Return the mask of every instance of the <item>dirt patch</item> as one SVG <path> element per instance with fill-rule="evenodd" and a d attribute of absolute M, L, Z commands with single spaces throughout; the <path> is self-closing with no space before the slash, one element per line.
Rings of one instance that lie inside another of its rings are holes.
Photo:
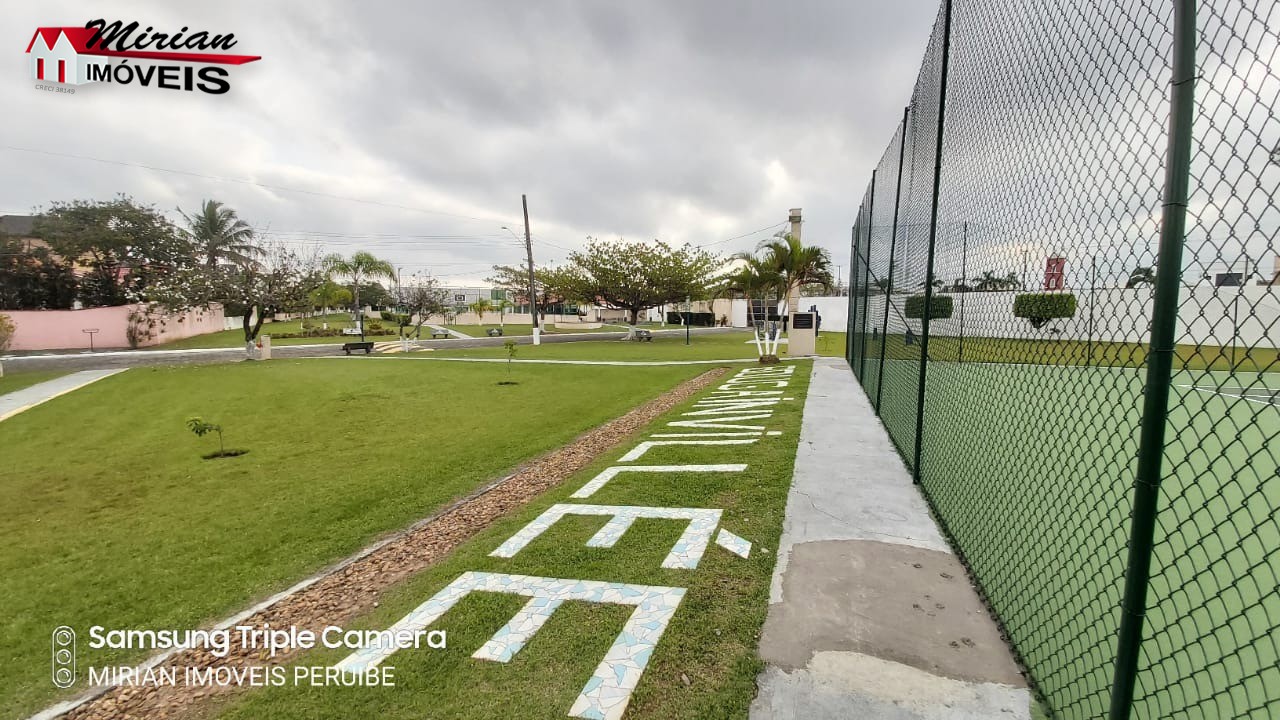
<path fill-rule="evenodd" d="M 328 625 L 339 625 L 372 609 L 382 591 L 444 558 L 453 549 L 485 527 L 553 487 L 614 448 L 657 417 L 717 381 L 729 371 L 718 367 L 680 385 L 673 390 L 583 435 L 567 445 L 530 462 L 510 476 L 488 486 L 354 558 L 337 565 L 317 581 L 234 623 L 247 625 L 296 626 L 317 631 Z M 203 703 L 236 691 L 236 687 L 163 687 L 113 688 L 61 716 L 78 720 L 99 720 L 133 718 L 173 718 L 198 715 Z M 260 655 L 235 648 L 226 658 L 216 658 L 204 650 L 183 651 L 164 660 L 158 667 L 216 666 L 241 667 L 264 664 Z M 276 655 L 276 665 L 289 658 L 293 653 Z"/>

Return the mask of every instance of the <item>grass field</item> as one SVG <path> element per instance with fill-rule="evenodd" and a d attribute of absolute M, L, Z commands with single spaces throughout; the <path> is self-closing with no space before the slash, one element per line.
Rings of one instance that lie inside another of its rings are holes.
<path fill-rule="evenodd" d="M 1090 718 L 1105 715 L 1114 657 L 1144 378 L 1143 371 L 1123 368 L 936 361 L 929 364 L 926 388 L 922 467 L 923 487 L 979 579 L 1036 679 L 1062 718 Z M 1275 633 L 1280 626 L 1280 522 L 1280 459 L 1270 445 L 1280 433 L 1280 377 L 1256 372 L 1234 373 L 1200 370 L 1177 371 L 1171 404 L 1159 523 L 1136 717 L 1274 717 L 1280 705 L 1280 675 Z M 909 462 L 913 448 L 918 362 L 891 358 L 880 375 L 866 378 L 870 388 L 884 381 L 882 419 Z M 965 359 L 984 351 L 991 357 L 1011 345 L 972 346 L 966 339 Z M 1016 357 L 1032 357 L 1023 345 Z"/>
<path fill-rule="evenodd" d="M 746 447 L 664 447 L 651 450 L 640 462 L 658 464 L 742 462 L 750 466 L 742 474 L 682 473 L 650 478 L 620 476 L 586 501 L 597 504 L 724 508 L 723 526 L 755 543 L 749 559 L 740 559 L 712 545 L 696 570 L 661 570 L 660 563 L 686 526 L 684 522 L 639 519 L 613 549 L 591 548 L 584 543 L 606 522 L 601 517 L 567 516 L 509 560 L 487 554 L 553 503 L 568 501 L 569 494 L 635 444 L 628 443 L 536 501 L 468 541 L 447 560 L 384 594 L 382 607 L 358 622 L 358 628 L 385 629 L 461 574 L 471 570 L 684 587 L 689 589 L 654 653 L 632 698 L 627 717 L 661 720 L 744 717 L 755 691 L 758 633 L 764 619 L 808 379 L 808 363 L 800 363 L 788 390 L 797 400 L 781 405 L 767 426 L 784 434 Z M 448 650 L 401 650 L 386 662 L 395 668 L 396 688 L 298 688 L 290 686 L 251 691 L 226 708 L 224 717 L 247 718 L 563 718 L 632 610 L 626 606 L 566 602 L 508 664 L 475 660 L 469 657 L 527 601 L 505 594 L 473 593 L 449 611 L 437 625 L 448 631 Z M 346 651 L 310 651 L 298 663 L 334 665 Z M 687 404 L 655 422 L 647 432 L 660 432 Z"/>
<path fill-rule="evenodd" d="M 706 369 L 702 367 L 581 368 L 548 366 L 521 366 L 515 386 L 498 386 L 504 370 L 491 365 L 366 361 L 335 358 L 172 368 L 136 368 L 30 410 L 0 424 L 4 462 L 0 472 L 0 578 L 0 653 L 7 677 L 0 689 L 0 718 L 26 715 L 54 698 L 49 672 L 49 637 L 53 627 L 188 628 L 231 614 L 366 544 L 379 534 L 399 528 L 506 472 L 526 458 L 549 450 Z M 216 437 L 195 438 L 183 425 L 194 414 L 223 425 L 227 446 L 251 451 L 242 457 L 207 461 L 199 456 L 217 447 Z M 137 661 L 138 653 L 100 651 L 101 663 Z"/>
<path fill-rule="evenodd" d="M 751 341 L 752 333 L 746 330 L 699 335 L 692 335 L 690 344 L 686 346 L 684 334 L 678 333 L 655 335 L 651 342 L 616 340 L 592 340 L 564 343 L 551 343 L 537 346 L 521 345 L 518 349 L 516 358 L 520 360 L 539 359 L 571 359 L 641 361 L 747 359 L 758 357 L 756 346 Z M 506 358 L 506 350 L 501 347 L 489 348 L 427 350 L 423 355 L 443 357 Z M 821 332 L 818 344 L 819 355 L 838 356 L 843 355 L 845 344 L 845 333 Z M 779 353 L 786 358 L 787 344 L 779 345 Z"/>
<path fill-rule="evenodd" d="M 12 392 L 67 374 L 67 372 L 58 370 L 14 372 L 6 369 L 5 375 L 0 376 L 0 395 Z"/>

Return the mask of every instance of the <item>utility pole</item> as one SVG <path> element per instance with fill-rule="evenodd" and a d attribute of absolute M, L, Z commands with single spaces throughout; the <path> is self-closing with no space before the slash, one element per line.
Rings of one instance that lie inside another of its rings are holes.
<path fill-rule="evenodd" d="M 537 303 L 535 277 L 527 202 L 527 196 L 522 193 L 522 201 L 526 248 L 528 264 L 529 284 L 529 296 L 532 319 L 533 345 L 540 345 L 540 330 Z"/>

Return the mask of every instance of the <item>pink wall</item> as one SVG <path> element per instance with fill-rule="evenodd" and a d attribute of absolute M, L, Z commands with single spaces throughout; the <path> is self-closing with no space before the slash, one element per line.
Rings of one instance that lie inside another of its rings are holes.
<path fill-rule="evenodd" d="M 130 310 L 136 305 L 75 310 L 0 311 L 11 319 L 15 326 L 15 334 L 9 350 L 20 351 L 64 349 L 89 349 L 89 335 L 82 330 L 95 328 L 100 331 L 93 335 L 93 346 L 97 349 L 129 348 L 126 332 Z M 182 338 L 223 330 L 223 308 L 216 304 L 206 309 L 195 309 L 157 319 L 153 332 L 155 337 L 143 345 L 154 345 Z"/>

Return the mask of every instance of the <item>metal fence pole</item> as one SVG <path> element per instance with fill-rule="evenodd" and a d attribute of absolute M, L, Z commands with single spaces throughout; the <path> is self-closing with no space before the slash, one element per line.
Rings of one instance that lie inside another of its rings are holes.
<path fill-rule="evenodd" d="M 960 291 L 960 307 L 958 353 L 957 363 L 963 362 L 965 312 L 967 289 L 967 254 L 968 224 L 966 220 L 962 228 L 961 277 L 960 282 L 961 288 L 956 288 Z"/>
<path fill-rule="evenodd" d="M 952 0 L 945 1 L 937 129 L 931 211 L 925 279 L 924 306 L 920 347 L 920 363 L 917 393 L 917 412 L 915 434 L 914 460 L 912 470 L 914 483 L 920 483 L 926 374 L 928 362 L 930 319 L 932 312 L 933 282 L 939 196 L 943 150 L 947 85 L 949 65 L 952 11 Z"/>
<path fill-rule="evenodd" d="M 1140 654 L 1160 487 L 1169 394 L 1174 355 L 1192 147 L 1196 61 L 1196 0 L 1176 0 L 1174 4 L 1172 76 L 1166 172 L 1157 272 L 1145 390 L 1128 557 L 1109 716 L 1111 720 L 1128 720 L 1131 714 Z"/>
<path fill-rule="evenodd" d="M 880 412 L 884 383 L 884 369 L 888 339 L 888 323 L 890 312 L 890 298 L 895 267 L 896 245 L 900 207 L 907 126 L 911 106 L 904 107 L 901 133 L 899 158 L 895 194 L 894 212 L 891 231 L 891 239 L 889 251 L 889 263 L 884 290 L 884 311 L 879 358 L 879 376 L 875 406 L 877 416 Z"/>
<path fill-rule="evenodd" d="M 856 306 L 856 300 L 857 294 L 854 290 L 853 282 L 858 272 L 858 257 L 856 244 L 857 228 L 856 223 L 851 230 L 851 268 L 847 319 L 845 357 L 851 369 L 853 368 L 854 348 L 856 344 L 856 336 L 854 329 L 858 319 L 859 319 Z"/>

